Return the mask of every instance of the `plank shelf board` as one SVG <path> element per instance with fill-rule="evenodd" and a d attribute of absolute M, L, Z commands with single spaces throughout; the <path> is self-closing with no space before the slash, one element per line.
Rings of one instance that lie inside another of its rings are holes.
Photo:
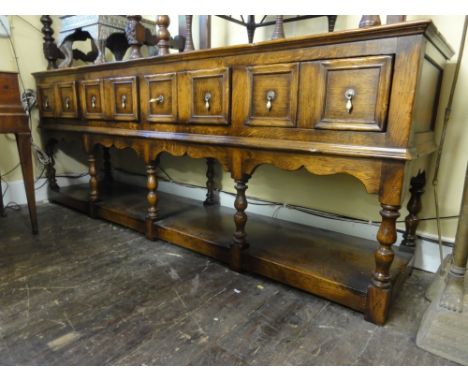
<path fill-rule="evenodd" d="M 364 311 L 367 297 L 367 288 L 371 280 L 371 275 L 375 263 L 374 254 L 377 244 L 373 241 L 281 220 L 249 213 L 247 208 L 248 220 L 246 230 L 250 247 L 243 255 L 243 269 L 281 282 L 331 300 L 359 311 Z M 235 228 L 233 218 L 235 209 L 221 206 L 206 207 L 199 201 L 158 191 L 158 220 L 154 223 L 158 237 L 163 240 L 206 255 L 225 263 L 229 263 L 231 239 Z M 146 197 L 147 189 L 115 182 L 111 190 L 101 187 L 101 199 L 96 205 L 96 216 L 143 233 L 145 232 Z M 50 191 L 50 201 L 87 213 L 89 209 L 87 200 L 89 191 L 87 184 L 63 188 L 58 191 Z M 396 255 L 391 271 L 394 294 L 408 274 L 412 266 L 413 254 L 395 249 Z"/>

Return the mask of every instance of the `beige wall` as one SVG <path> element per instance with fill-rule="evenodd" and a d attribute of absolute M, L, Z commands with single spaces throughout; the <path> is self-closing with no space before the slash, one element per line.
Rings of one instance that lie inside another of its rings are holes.
<path fill-rule="evenodd" d="M 303 170 L 288 172 L 266 165 L 260 167 L 249 182 L 248 196 L 267 200 L 300 205 L 369 220 L 379 220 L 379 206 L 376 195 L 368 195 L 359 181 L 347 175 L 317 176 L 310 174 Z M 468 137 L 466 124 L 468 111 L 463 102 L 468 96 L 468 57 L 465 56 L 459 79 L 440 174 L 440 203 L 442 216 L 458 215 L 465 169 L 468 156 Z M 19 59 L 20 69 L 27 87 L 35 87 L 30 72 L 46 69 L 46 63 L 42 54 L 42 37 L 38 32 L 17 17 L 10 17 L 13 38 Z M 161 165 L 173 179 L 180 182 L 201 185 L 205 185 L 205 161 L 186 158 L 174 158 L 163 154 Z M 247 41 L 245 29 L 213 17 L 212 47 L 243 43 Z M 78 149 L 77 145 L 67 144 L 57 157 L 57 172 L 81 172 L 85 170 L 83 153 Z M 432 16 L 436 25 L 455 50 L 458 50 L 463 22 L 463 16 Z M 289 37 L 326 31 L 326 22 L 324 18 L 285 25 L 285 34 Z M 0 136 L 0 171 L 5 172 L 15 165 L 18 160 L 14 143 L 11 139 Z M 116 166 L 142 172 L 144 167 L 143 162 L 129 149 L 114 155 Z M 447 100 L 456 60 L 456 55 L 452 60 L 444 77 L 440 109 L 436 131 L 440 133 L 444 110 Z M 7 38 L 0 38 L 0 69 L 15 70 L 15 64 Z M 339 16 L 335 30 L 342 30 L 357 27 L 360 16 Z M 424 204 L 422 217 L 434 217 L 432 189 L 429 185 L 423 200 Z M 234 192 L 232 179 L 218 167 L 217 172 L 222 189 L 229 192 Z M 455 236 L 457 219 L 443 220 L 443 235 L 449 239 Z M 257 29 L 255 41 L 269 39 L 274 27 Z M 434 222 L 422 222 L 420 232 L 427 235 L 432 235 L 436 233 Z M 177 34 L 177 16 L 171 16 L 171 34 Z M 23 16 L 40 29 L 39 16 Z M 193 28 L 196 48 L 198 44 L 197 32 L 199 26 L 195 16 Z M 21 173 L 17 171 L 6 178 L 10 180 L 20 179 Z M 54 18 L 54 29 L 58 30 L 58 20 Z M 34 115 L 34 125 L 37 126 L 37 111 Z M 423 16 L 411 16 L 411 20 Z M 35 132 L 35 140 L 40 140 Z M 432 178 L 431 170 L 428 179 Z M 381 16 L 384 22 L 386 16 Z"/>

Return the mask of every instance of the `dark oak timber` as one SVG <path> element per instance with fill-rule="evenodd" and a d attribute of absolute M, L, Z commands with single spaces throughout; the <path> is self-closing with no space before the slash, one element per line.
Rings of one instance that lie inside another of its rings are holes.
<path fill-rule="evenodd" d="M 410 269 L 413 253 L 399 254 L 395 248 L 396 222 L 409 174 L 414 173 L 412 160 L 436 151 L 433 126 L 443 68 L 454 52 L 430 21 L 414 21 L 374 27 L 377 18 L 363 18 L 364 28 L 236 46 L 169 54 L 165 42 L 169 18 L 159 15 L 160 39 L 158 57 L 36 73 L 42 129 L 47 138 L 80 140 L 89 156 L 90 192 L 83 197 L 81 189 L 51 190 L 53 201 L 81 210 L 91 204 L 97 216 L 139 231 L 151 239 L 165 240 L 221 260 L 237 271 L 252 271 L 316 294 L 363 312 L 367 319 L 377 324 L 385 324 L 391 304 Z M 251 215 L 247 207 L 247 182 L 264 163 L 291 171 L 303 168 L 316 175 L 345 173 L 357 178 L 368 192 L 379 195 L 383 219 L 375 243 Z M 207 197 L 204 204 L 158 192 L 154 165 L 161 153 L 207 159 Z M 110 194 L 97 180 L 94 153 L 97 147 L 134 150 L 147 166 L 147 191 L 114 185 Z M 234 209 L 215 206 L 213 161 L 231 174 L 236 192 Z M 128 36 L 138 30 L 138 18 L 129 16 Z M 208 48 L 207 35 L 200 47 Z M 420 102 L 421 96 L 428 96 L 431 100 Z M 135 39 L 135 56 L 140 47 Z"/>

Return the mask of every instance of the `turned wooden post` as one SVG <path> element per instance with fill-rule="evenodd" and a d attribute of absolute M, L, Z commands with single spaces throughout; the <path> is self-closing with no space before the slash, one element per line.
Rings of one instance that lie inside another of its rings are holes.
<path fill-rule="evenodd" d="M 234 204 L 236 211 L 234 219 L 236 230 L 233 236 L 233 242 L 231 248 L 230 268 L 240 272 L 242 268 L 242 261 L 241 256 L 242 250 L 248 248 L 247 235 L 245 231 L 245 226 L 247 222 L 247 215 L 245 211 L 248 205 L 245 193 L 248 188 L 246 184 L 249 178 L 248 175 L 235 180 L 235 188 L 237 193 Z"/>
<path fill-rule="evenodd" d="M 400 215 L 399 212 L 404 181 L 405 163 L 396 161 L 386 161 L 382 164 L 381 175 L 381 180 L 379 196 L 379 201 L 382 208 L 380 212 L 382 219 L 377 235 L 378 247 L 374 254 L 375 262 L 374 270 L 371 277 L 371 281 L 368 287 L 365 312 L 365 319 L 379 325 L 384 325 L 387 319 L 392 295 L 392 290 L 393 286 L 390 271 L 395 255 L 392 246 L 396 241 L 397 237 L 396 225 L 396 221 Z"/>
<path fill-rule="evenodd" d="M 184 52 L 188 51 L 192 51 L 194 50 L 194 46 L 192 32 L 192 25 L 193 15 L 186 15 L 185 18 L 186 23 L 185 36 L 186 40 L 185 41 Z"/>
<path fill-rule="evenodd" d="M 55 166 L 54 151 L 58 140 L 53 139 L 49 139 L 45 146 L 45 152 L 48 157 L 48 162 L 46 165 L 46 176 L 48 180 L 48 185 L 51 189 L 55 191 L 59 191 L 59 187 L 56 180 L 56 173 Z"/>
<path fill-rule="evenodd" d="M 154 222 L 157 217 L 157 202 L 158 200 L 156 192 L 158 185 L 156 174 L 156 164 L 153 160 L 147 164 L 146 168 L 147 178 L 147 188 L 148 192 L 147 196 L 148 206 L 146 218 L 146 237 L 151 240 L 156 239 L 155 235 Z"/>
<path fill-rule="evenodd" d="M 58 59 L 57 52 L 57 47 L 54 41 L 54 36 L 53 38 L 54 31 L 51 26 L 53 22 L 51 17 L 48 15 L 43 15 L 39 18 L 43 26 L 41 30 L 44 36 L 43 39 L 44 40 L 43 45 L 43 52 L 45 57 L 48 62 L 48 70 L 52 69 L 57 68 L 56 60 Z"/>
<path fill-rule="evenodd" d="M 273 40 L 278 39 L 285 38 L 283 21 L 283 17 L 282 15 L 278 15 L 277 17 L 276 15 L 275 26 L 274 31 L 271 39 Z"/>
<path fill-rule="evenodd" d="M 141 23 L 142 15 L 131 15 L 127 16 L 128 22 L 125 28 L 125 32 L 127 39 L 129 46 L 130 44 L 131 51 L 128 59 L 134 59 L 141 58 L 142 56 L 140 49 L 145 39 L 145 29 Z"/>
<path fill-rule="evenodd" d="M 397 238 L 396 227 L 396 219 L 400 216 L 399 211 L 400 206 L 396 206 L 381 204 L 382 208 L 380 214 L 383 218 L 377 234 L 377 238 L 379 246 L 375 253 L 375 269 L 372 275 L 371 284 L 368 289 L 367 304 L 365 315 L 366 319 L 376 324 L 383 325 L 387 318 L 391 297 L 391 284 L 390 269 L 395 255 L 392 246 L 395 242 Z"/>
<path fill-rule="evenodd" d="M 380 16 L 376 15 L 363 15 L 361 19 L 359 24 L 359 28 L 363 28 L 381 25 L 381 23 Z"/>
<path fill-rule="evenodd" d="M 91 217 L 96 217 L 96 208 L 95 203 L 99 200 L 98 185 L 97 173 L 96 164 L 96 158 L 94 152 L 91 152 L 88 156 L 88 163 L 90 180 L 89 181 L 89 213 Z"/>
<path fill-rule="evenodd" d="M 207 191 L 206 198 L 203 204 L 206 206 L 209 206 L 217 204 L 215 193 L 214 168 L 215 160 L 212 158 L 208 158 L 206 162 L 207 162 L 207 173 L 206 171 L 207 183 L 206 181 Z"/>
<path fill-rule="evenodd" d="M 421 197 L 424 192 L 424 187 L 426 182 L 425 171 L 419 171 L 417 175 L 411 179 L 411 187 L 410 189 L 411 197 L 407 205 L 407 208 L 409 213 L 405 219 L 405 223 L 406 229 L 403 235 L 404 239 L 402 241 L 400 245 L 413 248 L 416 246 L 416 233 L 417 227 L 419 223 L 418 213 L 420 212 L 422 207 L 421 202 Z"/>
<path fill-rule="evenodd" d="M 158 26 L 158 35 L 159 39 L 158 46 L 159 49 L 158 54 L 160 56 L 169 54 L 169 47 L 170 33 L 168 29 L 167 29 L 170 23 L 170 19 L 168 15 L 159 15 L 157 18 L 156 23 Z"/>

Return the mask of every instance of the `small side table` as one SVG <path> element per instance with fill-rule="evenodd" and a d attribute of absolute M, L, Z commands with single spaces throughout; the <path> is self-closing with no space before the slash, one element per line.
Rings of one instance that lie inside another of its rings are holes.
<path fill-rule="evenodd" d="M 0 72 L 0 134 L 4 134 L 11 133 L 15 134 L 17 143 L 27 200 L 32 229 L 33 234 L 38 234 L 38 228 L 34 186 L 33 167 L 31 149 L 31 134 L 28 123 L 28 118 L 22 107 L 20 99 L 20 93 L 18 81 L 18 74 L 14 72 Z M 0 185 L 0 215 L 4 214 L 2 195 Z"/>

